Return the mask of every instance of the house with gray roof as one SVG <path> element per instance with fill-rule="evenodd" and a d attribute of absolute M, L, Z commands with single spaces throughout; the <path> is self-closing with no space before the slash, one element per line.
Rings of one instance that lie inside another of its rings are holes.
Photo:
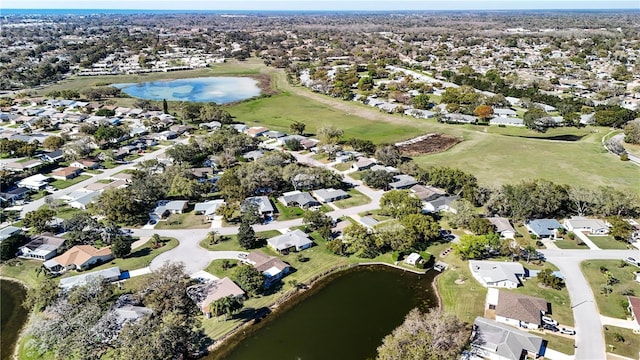
<path fill-rule="evenodd" d="M 74 208 L 86 210 L 89 204 L 93 202 L 95 198 L 97 198 L 101 194 L 97 191 L 89 191 L 87 192 L 78 193 L 79 196 L 68 201 L 68 205 Z"/>
<path fill-rule="evenodd" d="M 517 112 L 511 109 L 507 108 L 495 108 L 493 111 L 494 115 L 498 117 L 504 118 L 513 117 L 517 116 Z"/>
<path fill-rule="evenodd" d="M 64 289 L 67 290 L 77 286 L 82 286 L 88 283 L 94 279 L 100 278 L 106 282 L 111 282 L 115 281 L 119 279 L 121 274 L 119 267 L 113 267 L 107 269 L 101 270 L 61 279 L 59 286 Z"/>
<path fill-rule="evenodd" d="M 339 189 L 327 188 L 329 189 L 319 189 L 312 192 L 313 196 L 321 202 L 326 203 L 335 201 L 349 197 L 349 194 L 343 190 Z"/>
<path fill-rule="evenodd" d="M 451 123 L 459 123 L 474 124 L 478 122 L 478 118 L 475 116 L 456 113 L 452 113 L 450 114 L 446 114 L 443 119 L 444 122 Z"/>
<path fill-rule="evenodd" d="M 428 202 L 436 199 L 447 194 L 444 190 L 431 186 L 416 184 L 410 188 L 410 190 L 414 196 L 424 202 Z"/>
<path fill-rule="evenodd" d="M 452 205 L 455 201 L 459 199 L 459 196 L 455 195 L 451 196 L 447 195 L 448 196 L 441 196 L 431 201 L 423 202 L 423 207 L 422 212 L 427 213 L 445 211 L 455 213 L 457 212 Z"/>
<path fill-rule="evenodd" d="M 469 260 L 469 267 L 473 276 L 482 286 L 487 287 L 517 288 L 521 284 L 521 280 L 525 275 L 525 269 L 520 263 L 514 262 L 483 261 Z"/>
<path fill-rule="evenodd" d="M 557 230 L 558 229 L 563 227 L 557 220 L 553 219 L 536 219 L 528 222 L 525 226 L 529 232 L 535 235 L 539 238 L 555 238 Z"/>
<path fill-rule="evenodd" d="M 392 181 L 388 185 L 390 189 L 395 189 L 397 190 L 402 189 L 406 189 L 410 188 L 415 185 L 418 184 L 418 180 L 417 180 L 412 176 L 404 174 L 400 174 L 394 176 Z"/>
<path fill-rule="evenodd" d="M 63 244 L 65 240 L 64 238 L 57 237 L 50 234 L 43 234 L 39 235 L 33 236 L 31 241 L 25 245 L 19 248 L 18 257 L 22 258 L 46 261 L 54 257 L 58 254 L 58 250 Z"/>
<path fill-rule="evenodd" d="M 369 229 L 373 229 L 379 222 L 377 220 L 370 216 L 364 216 L 358 219 L 358 221 L 364 226 Z"/>
<path fill-rule="evenodd" d="M 306 233 L 298 229 L 288 232 L 278 236 L 268 239 L 267 242 L 268 246 L 277 251 L 280 252 L 292 250 L 299 251 L 309 248 L 313 245 L 313 241 L 310 240 Z"/>
<path fill-rule="evenodd" d="M 223 199 L 217 199 L 215 200 L 210 200 L 200 203 L 196 203 L 194 207 L 194 214 L 200 214 L 204 215 L 207 220 L 217 220 L 222 217 L 216 214 L 217 209 L 226 203 Z"/>
<path fill-rule="evenodd" d="M 130 305 L 126 305 L 115 309 L 113 311 L 117 317 L 118 324 L 122 325 L 127 322 L 135 321 L 141 318 L 145 315 L 154 313 L 152 309 L 146 307 Z"/>
<path fill-rule="evenodd" d="M 253 197 L 249 197 L 244 200 L 243 205 L 251 203 L 257 205 L 259 214 L 264 217 L 269 217 L 273 216 L 274 208 L 271 202 L 267 196 L 255 196 Z M 242 211 L 245 211 L 246 206 L 242 206 Z"/>
<path fill-rule="evenodd" d="M 471 345 L 474 350 L 474 354 L 484 358 L 495 360 L 519 360 L 527 358 L 537 358 L 545 354 L 546 346 L 547 342 L 538 336 L 504 325 L 492 320 L 480 317 L 477 317 L 473 324 L 472 342 Z"/>
<path fill-rule="evenodd" d="M 161 218 L 167 216 L 171 214 L 182 214 L 187 207 L 188 202 L 185 200 L 175 200 L 171 201 L 163 200 L 158 202 L 158 206 L 151 213 Z"/>
<path fill-rule="evenodd" d="M 297 206 L 304 209 L 321 205 L 318 201 L 312 197 L 310 193 L 306 192 L 296 191 L 291 191 L 284 194 L 277 200 L 287 207 L 293 206 Z"/>
<path fill-rule="evenodd" d="M 16 227 L 12 226 L 8 226 L 1 229 L 0 230 L 0 243 L 4 240 L 14 235 L 19 234 L 22 230 L 23 229 Z"/>
<path fill-rule="evenodd" d="M 591 235 L 607 235 L 609 232 L 609 226 L 604 220 L 583 217 L 577 216 L 572 217 L 564 220 L 563 225 L 568 231 L 575 232 L 579 231 L 588 233 Z"/>
<path fill-rule="evenodd" d="M 525 126 L 524 124 L 524 120 L 520 118 L 514 117 L 493 117 L 489 122 L 490 125 L 503 126 L 516 126 L 521 127 Z"/>
<path fill-rule="evenodd" d="M 495 228 L 497 234 L 504 238 L 511 239 L 515 238 L 516 231 L 511 224 L 508 218 L 502 217 L 489 217 L 487 218 Z"/>

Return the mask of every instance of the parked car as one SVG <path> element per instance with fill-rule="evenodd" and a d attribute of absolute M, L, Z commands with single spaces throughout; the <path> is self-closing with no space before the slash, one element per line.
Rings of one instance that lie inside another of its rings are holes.
<path fill-rule="evenodd" d="M 640 266 L 640 264 L 635 258 L 631 257 L 628 257 L 624 259 L 624 260 L 629 263 L 636 266 Z"/>
<path fill-rule="evenodd" d="M 542 320 L 545 325 L 550 325 L 554 326 L 554 327 L 558 325 L 558 322 L 550 317 L 546 316 L 542 316 Z"/>
<path fill-rule="evenodd" d="M 543 325 L 543 329 L 548 330 L 553 332 L 557 332 L 559 331 L 558 327 L 555 326 L 551 324 L 546 323 L 544 324 Z"/>
<path fill-rule="evenodd" d="M 560 333 L 568 335 L 574 335 L 576 334 L 575 330 L 563 327 L 561 328 L 560 329 Z"/>

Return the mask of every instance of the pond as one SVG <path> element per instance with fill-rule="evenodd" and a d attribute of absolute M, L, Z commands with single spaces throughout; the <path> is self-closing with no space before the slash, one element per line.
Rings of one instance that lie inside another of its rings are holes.
<path fill-rule="evenodd" d="M 291 306 L 285 311 L 272 314 L 260 323 L 252 326 L 253 332 L 249 334 L 235 346 L 231 345 L 224 347 L 209 355 L 206 359 L 230 359 L 234 360 L 271 359 L 311 360 L 316 359 L 348 360 L 375 358 L 377 348 L 385 336 L 402 323 L 406 314 L 415 306 L 424 310 L 437 305 L 437 299 L 431 285 L 434 277 L 434 271 L 423 276 L 383 266 L 362 266 L 330 276 L 303 295 L 303 299 Z"/>
<path fill-rule="evenodd" d="M 19 333 L 27 319 L 28 315 L 28 311 L 21 306 L 26 296 L 26 292 L 25 288 L 16 282 L 5 280 L 0 280 L 0 334 L 0 360 L 6 360 L 12 358 L 13 353 Z"/>
<path fill-rule="evenodd" d="M 204 77 L 198 78 L 157 81 L 136 83 L 114 84 L 113 85 L 129 95 L 138 98 L 159 101 L 165 99 L 169 101 L 214 102 L 220 104 L 224 104 L 247 99 L 260 95 L 260 90 L 257 80 L 247 77 Z"/>

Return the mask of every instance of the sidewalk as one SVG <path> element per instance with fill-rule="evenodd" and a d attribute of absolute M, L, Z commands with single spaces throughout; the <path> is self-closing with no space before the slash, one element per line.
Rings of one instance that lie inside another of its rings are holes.
<path fill-rule="evenodd" d="M 595 250 L 600 250 L 600 248 L 588 238 L 588 236 L 583 233 L 579 231 L 577 231 L 573 233 L 585 243 L 590 249 Z"/>
<path fill-rule="evenodd" d="M 609 325 L 628 329 L 633 330 L 638 328 L 634 321 L 628 320 L 609 317 L 601 315 L 600 314 L 600 318 L 603 325 Z"/>

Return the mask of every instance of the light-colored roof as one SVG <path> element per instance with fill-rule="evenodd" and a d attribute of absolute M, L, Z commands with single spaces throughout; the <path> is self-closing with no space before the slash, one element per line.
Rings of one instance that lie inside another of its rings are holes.
<path fill-rule="evenodd" d="M 288 232 L 278 236 L 274 237 L 267 240 L 268 244 L 279 251 L 291 248 L 292 247 L 300 248 L 308 246 L 313 243 L 309 238 L 302 230 L 296 229 L 296 230 Z"/>
<path fill-rule="evenodd" d="M 527 225 L 535 234 L 545 236 L 550 236 L 554 234 L 555 230 L 563 227 L 557 220 L 553 219 L 538 219 L 530 221 Z"/>
<path fill-rule="evenodd" d="M 496 315 L 508 318 L 527 322 L 533 324 L 541 324 L 541 317 L 543 312 L 548 312 L 549 308 L 548 302 L 544 299 L 515 293 L 510 291 L 500 290 L 498 297 L 498 303 L 496 307 Z"/>
<path fill-rule="evenodd" d="M 540 353 L 543 343 L 543 339 L 537 336 L 506 325 L 501 324 L 489 319 L 477 317 L 474 322 L 474 329 L 476 336 L 472 344 L 478 347 L 497 354 L 503 358 L 517 360 L 521 359 L 523 350 L 536 354 Z"/>
<path fill-rule="evenodd" d="M 348 193 L 343 190 L 339 189 L 336 189 L 330 188 L 328 189 L 322 189 L 314 190 L 313 192 L 314 196 L 320 200 L 321 201 L 327 201 L 348 196 Z"/>
<path fill-rule="evenodd" d="M 263 213 L 266 212 L 271 212 L 275 211 L 268 197 L 266 196 L 256 196 L 254 197 L 249 197 L 245 199 L 246 202 L 250 202 L 254 203 L 258 206 L 258 210 Z"/>
<path fill-rule="evenodd" d="M 208 311 L 208 307 L 211 303 L 228 296 L 244 296 L 245 292 L 228 277 L 221 278 L 223 279 L 211 281 L 201 286 L 206 286 L 206 296 L 199 304 L 199 305 L 203 311 Z"/>
<path fill-rule="evenodd" d="M 144 315 L 153 313 L 152 309 L 146 307 L 127 305 L 113 310 L 118 318 L 118 322 L 121 324 L 127 321 L 133 321 L 138 319 L 144 316 Z"/>
<path fill-rule="evenodd" d="M 319 202 L 311 196 L 308 192 L 302 192 L 296 191 L 298 192 L 294 192 L 285 194 L 278 199 L 287 206 L 295 205 L 304 206 L 313 205 Z"/>
<path fill-rule="evenodd" d="M 416 184 L 409 189 L 416 195 L 414 196 L 421 200 L 424 200 L 432 198 L 436 198 L 447 194 L 444 190 L 431 186 L 427 186 L 419 184 Z"/>
<path fill-rule="evenodd" d="M 508 218 L 500 217 L 491 217 L 487 218 L 496 228 L 497 233 L 501 233 L 505 231 L 511 231 L 515 233 L 515 230 L 511 224 Z"/>
<path fill-rule="evenodd" d="M 582 228 L 597 229 L 608 228 L 607 224 L 602 220 L 576 216 L 565 220 L 569 224 L 570 224 L 573 229 L 578 228 L 578 229 Z"/>
<path fill-rule="evenodd" d="M 257 270 L 263 273 L 270 269 L 274 267 L 281 271 L 290 266 L 279 258 L 274 256 L 270 256 L 260 251 L 252 251 L 247 257 L 247 261 L 253 265 Z"/>
<path fill-rule="evenodd" d="M 7 227 L 0 229 L 0 241 L 5 239 L 13 235 L 14 234 L 19 233 L 21 230 L 22 229 L 17 227 L 11 226 L 7 226 Z"/>
<path fill-rule="evenodd" d="M 77 266 L 80 266 L 88 261 L 93 257 L 100 256 L 107 256 L 112 254 L 110 247 L 106 247 L 101 249 L 97 249 L 90 245 L 76 245 L 64 253 L 52 259 L 54 261 L 58 264 L 67 267 L 73 264 Z"/>
<path fill-rule="evenodd" d="M 81 286 L 86 284 L 93 279 L 98 278 L 111 279 L 118 278 L 121 273 L 119 267 L 114 267 L 106 269 L 97 271 L 61 279 L 60 282 L 60 287 L 65 288 L 71 288 L 77 286 Z"/>
<path fill-rule="evenodd" d="M 524 275 L 525 272 L 523 267 L 520 263 L 512 262 L 486 261 L 469 260 L 469 267 L 472 272 L 476 274 L 488 284 L 504 281 L 510 281 L 517 284 L 519 281 L 518 275 Z"/>
<path fill-rule="evenodd" d="M 206 201 L 202 203 L 196 203 L 194 207 L 194 212 L 199 212 L 205 215 L 210 215 L 215 214 L 216 210 L 222 205 L 225 204 L 224 200 L 220 199 L 215 199 L 217 200 L 212 200 Z"/>

